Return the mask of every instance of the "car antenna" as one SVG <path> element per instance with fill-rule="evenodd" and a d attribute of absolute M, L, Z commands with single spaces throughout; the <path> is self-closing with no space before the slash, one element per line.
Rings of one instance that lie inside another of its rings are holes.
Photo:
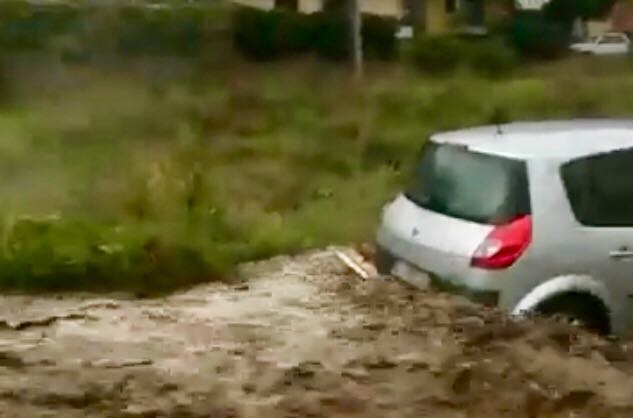
<path fill-rule="evenodd" d="M 507 115 L 504 109 L 498 107 L 494 107 L 491 117 L 491 121 L 496 127 L 496 135 L 503 135 L 502 124 L 508 121 Z"/>

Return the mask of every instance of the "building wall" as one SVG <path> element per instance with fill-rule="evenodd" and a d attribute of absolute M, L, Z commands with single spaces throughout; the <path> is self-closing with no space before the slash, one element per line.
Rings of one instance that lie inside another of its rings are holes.
<path fill-rule="evenodd" d="M 275 4 L 275 0 L 233 0 L 233 2 L 239 4 L 268 10 L 274 8 Z"/>
<path fill-rule="evenodd" d="M 300 0 L 299 3 L 299 10 L 304 13 L 312 13 L 317 12 L 321 10 L 323 1 L 321 0 Z"/>
<path fill-rule="evenodd" d="M 617 31 L 621 31 L 630 33 L 633 32 L 633 5 L 628 1 L 624 0 L 620 0 L 614 4 L 609 17 L 610 23 L 613 30 Z"/>
<path fill-rule="evenodd" d="M 402 0 L 360 0 L 361 11 L 365 13 L 388 16 L 400 18 L 403 14 Z M 299 10 L 304 13 L 313 13 L 321 10 L 323 6 L 323 0 L 299 0 Z M 232 0 L 236 3 L 244 5 L 268 10 L 274 8 L 275 4 L 275 0 Z"/>
<path fill-rule="evenodd" d="M 425 32 L 431 34 L 441 34 L 450 32 L 454 29 L 459 18 L 459 12 L 450 13 L 446 11 L 446 0 L 420 0 L 423 8 L 421 12 Z M 403 0 L 360 0 L 361 11 L 365 13 L 402 18 L 404 14 Z M 507 7 L 507 0 L 484 0 L 486 24 L 492 24 L 510 16 L 511 12 Z M 312 13 L 320 11 L 323 6 L 324 0 L 299 0 L 299 10 L 304 13 Z M 276 0 L 232 0 L 237 3 L 267 9 L 273 9 Z"/>
<path fill-rule="evenodd" d="M 492 25 L 500 23 L 511 19 L 513 12 L 512 7 L 507 1 L 501 0 L 484 0 L 485 14 L 485 20 L 487 25 Z"/>
<path fill-rule="evenodd" d="M 523 10 L 539 10 L 543 8 L 543 6 L 549 2 L 549 0 L 518 0 L 516 2 L 517 4 L 517 8 Z"/>
<path fill-rule="evenodd" d="M 607 32 L 613 30 L 612 27 L 611 22 L 607 20 L 590 20 L 586 22 L 586 35 L 590 37 L 600 35 Z"/>
<path fill-rule="evenodd" d="M 360 3 L 361 11 L 365 13 L 369 13 L 379 15 L 390 16 L 398 18 L 402 18 L 404 11 L 403 6 L 401 0 L 361 0 Z"/>
<path fill-rule="evenodd" d="M 431 34 L 440 34 L 448 32 L 453 28 L 454 15 L 446 11 L 444 0 L 426 0 L 425 21 L 425 32 Z"/>

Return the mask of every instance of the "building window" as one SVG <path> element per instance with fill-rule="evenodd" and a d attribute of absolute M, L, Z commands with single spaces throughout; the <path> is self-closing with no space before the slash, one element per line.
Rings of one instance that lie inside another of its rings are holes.
<path fill-rule="evenodd" d="M 448 13 L 455 13 L 457 9 L 457 0 L 444 0 L 445 4 L 445 11 Z"/>
<path fill-rule="evenodd" d="M 275 3 L 275 7 L 278 8 L 293 11 L 298 11 L 298 1 L 300 0 L 276 0 Z"/>

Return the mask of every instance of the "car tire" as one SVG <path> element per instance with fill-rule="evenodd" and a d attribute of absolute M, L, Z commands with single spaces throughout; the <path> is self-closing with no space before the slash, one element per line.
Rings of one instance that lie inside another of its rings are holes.
<path fill-rule="evenodd" d="M 577 292 L 571 292 L 556 296 L 544 302 L 536 308 L 536 313 L 545 316 L 563 318 L 569 322 L 573 322 L 578 325 L 591 331 L 602 335 L 606 335 L 610 333 L 610 326 L 609 313 L 608 309 L 601 300 L 594 296 L 589 294 Z"/>

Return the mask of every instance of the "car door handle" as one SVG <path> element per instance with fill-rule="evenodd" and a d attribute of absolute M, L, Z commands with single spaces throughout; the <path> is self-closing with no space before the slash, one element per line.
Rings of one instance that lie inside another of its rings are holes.
<path fill-rule="evenodd" d="M 614 259 L 626 259 L 633 258 L 633 250 L 627 250 L 623 249 L 621 250 L 616 250 L 609 252 L 609 256 Z"/>

